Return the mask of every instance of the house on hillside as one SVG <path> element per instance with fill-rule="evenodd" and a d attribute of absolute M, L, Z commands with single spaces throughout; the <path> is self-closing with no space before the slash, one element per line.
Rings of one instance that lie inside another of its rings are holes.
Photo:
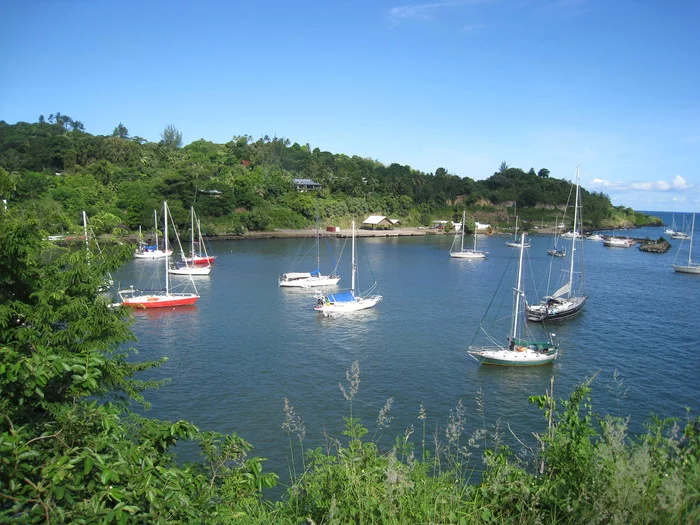
<path fill-rule="evenodd" d="M 390 219 L 385 216 L 376 215 L 372 215 L 365 219 L 362 224 L 362 228 L 370 229 L 374 230 L 376 228 L 385 229 L 393 227 L 395 225 L 393 221 L 396 221 L 397 224 L 399 221 Z"/>
<path fill-rule="evenodd" d="M 301 192 L 317 190 L 321 189 L 321 184 L 314 181 L 310 179 L 294 178 L 292 181 L 297 191 Z"/>

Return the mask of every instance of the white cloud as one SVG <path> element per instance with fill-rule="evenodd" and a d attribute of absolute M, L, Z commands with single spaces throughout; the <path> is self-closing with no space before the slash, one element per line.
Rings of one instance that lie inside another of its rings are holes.
<path fill-rule="evenodd" d="M 399 23 L 405 20 L 410 20 L 414 19 L 423 20 L 428 20 L 432 19 L 434 15 L 440 11 L 447 9 L 457 8 L 468 5 L 474 5 L 487 3 L 491 0 L 454 0 L 449 1 L 419 4 L 415 5 L 406 5 L 394 7 L 389 9 L 389 17 L 394 23 Z"/>
<path fill-rule="evenodd" d="M 673 178 L 672 184 L 675 189 L 688 189 L 693 187 L 693 185 L 687 182 L 682 176 L 678 175 L 677 175 Z"/>
<path fill-rule="evenodd" d="M 591 181 L 591 187 L 600 187 L 608 190 L 621 191 L 629 190 L 642 191 L 678 191 L 690 189 L 693 185 L 689 183 L 680 175 L 676 175 L 672 181 L 659 180 L 655 181 L 632 182 L 612 181 L 596 178 Z"/>

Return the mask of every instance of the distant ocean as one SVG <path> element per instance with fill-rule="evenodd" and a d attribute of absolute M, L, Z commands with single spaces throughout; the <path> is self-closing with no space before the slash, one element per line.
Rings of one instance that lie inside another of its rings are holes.
<path fill-rule="evenodd" d="M 196 308 L 135 312 L 138 359 L 170 358 L 165 366 L 148 373 L 151 378 L 173 380 L 161 389 L 148 393 L 152 416 L 170 420 L 190 419 L 203 429 L 237 433 L 254 444 L 253 454 L 269 458 L 265 468 L 284 476 L 288 469 L 288 441 L 281 427 L 285 397 L 306 423 L 306 448 L 324 445 L 326 433 L 339 439 L 349 407 L 339 388 L 354 360 L 360 363 L 360 385 L 352 409 L 374 435 L 378 413 L 389 396 L 393 399 L 391 428 L 382 430 L 380 441 L 389 445 L 409 427 L 422 428 L 417 416 L 422 402 L 428 414 L 427 431 L 443 440 L 450 413 L 461 399 L 467 410 L 465 436 L 480 427 L 509 429 L 523 441 L 534 446 L 532 432 L 543 432 L 547 422 L 527 397 L 546 393 L 553 375 L 555 397 L 567 397 L 575 385 L 595 375 L 593 397 L 595 411 L 629 417 L 631 431 L 641 431 L 649 414 L 686 418 L 686 407 L 698 415 L 700 373 L 700 276 L 674 273 L 671 266 L 676 256 L 687 257 L 687 248 L 674 240 L 672 250 L 664 254 L 648 254 L 635 248 L 608 248 L 595 241 L 583 242 L 588 301 L 579 317 L 547 326 L 561 344 L 561 356 L 553 365 L 522 369 L 479 365 L 466 352 L 491 301 L 511 301 L 511 290 L 496 298 L 501 281 L 511 287 L 514 249 L 505 246 L 506 236 L 478 236 L 479 248 L 490 252 L 482 262 L 450 259 L 451 235 L 429 235 L 422 237 L 365 238 L 358 240 L 360 282 L 376 278 L 384 300 L 375 308 L 350 317 L 322 318 L 313 309 L 313 291 L 277 288 L 277 275 L 289 270 L 304 239 L 226 241 L 212 244 L 218 259 L 210 275 L 196 280 L 201 298 Z M 526 292 L 530 301 L 546 293 L 551 235 L 532 235 L 528 255 Z M 143 284 L 146 277 L 163 270 L 159 261 L 130 261 L 114 279 L 123 286 Z M 645 212 L 681 227 L 691 219 L 691 213 Z M 663 227 L 647 227 L 614 234 L 659 238 Z M 350 285 L 348 247 L 340 259 L 341 289 Z M 331 252 L 340 255 L 345 240 L 332 239 Z"/>

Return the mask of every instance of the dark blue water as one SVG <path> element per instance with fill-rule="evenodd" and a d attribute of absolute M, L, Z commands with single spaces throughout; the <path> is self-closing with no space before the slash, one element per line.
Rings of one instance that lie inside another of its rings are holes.
<path fill-rule="evenodd" d="M 627 249 L 606 248 L 599 242 L 585 241 L 585 275 L 589 299 L 580 317 L 547 326 L 561 344 L 561 357 L 551 366 L 520 369 L 479 365 L 465 353 L 503 277 L 507 289 L 513 285 L 513 257 L 517 250 L 505 246 L 506 237 L 479 237 L 479 248 L 491 252 L 482 262 L 450 259 L 451 235 L 358 240 L 360 269 L 370 266 L 384 299 L 377 307 L 346 318 L 322 318 L 313 309 L 313 292 L 277 288 L 276 276 L 290 269 L 301 240 L 246 240 L 215 243 L 212 250 L 219 256 L 210 276 L 197 279 L 201 299 L 195 308 L 137 312 L 134 327 L 140 359 L 170 358 L 166 365 L 152 373 L 152 377 L 173 379 L 169 384 L 147 395 L 154 418 L 191 420 L 203 429 L 238 433 L 254 445 L 254 454 L 269 458 L 265 468 L 285 475 L 288 468 L 288 440 L 282 429 L 284 398 L 288 399 L 307 426 L 305 448 L 325 444 L 324 432 L 339 438 L 350 407 L 338 387 L 354 360 L 360 365 L 360 386 L 352 408 L 373 434 L 378 412 L 388 397 L 393 397 L 392 425 L 382 432 L 389 443 L 413 424 L 420 435 L 419 407 L 422 402 L 428 412 L 427 428 L 444 439 L 444 429 L 451 411 L 461 399 L 467 409 L 466 435 L 483 425 L 508 424 L 522 440 L 532 442 L 531 432 L 541 432 L 547 423 L 526 397 L 545 393 L 554 375 L 555 397 L 566 397 L 576 384 L 597 373 L 592 387 L 595 411 L 630 417 L 630 429 L 639 432 L 650 413 L 684 418 L 686 406 L 697 416 L 700 379 L 700 276 L 674 273 L 671 266 L 681 243 L 677 240 L 668 254 L 644 254 L 635 247 Z M 533 235 L 526 268 L 530 278 L 525 288 L 531 301 L 547 279 L 549 236 Z M 142 280 L 158 262 L 133 261 L 116 278 L 123 285 Z M 647 228 L 619 233 L 658 239 L 664 228 Z M 338 267 L 345 287 L 350 281 L 348 261 Z M 332 240 L 332 249 L 339 254 L 343 240 Z M 480 396 L 484 419 L 476 404 Z"/>

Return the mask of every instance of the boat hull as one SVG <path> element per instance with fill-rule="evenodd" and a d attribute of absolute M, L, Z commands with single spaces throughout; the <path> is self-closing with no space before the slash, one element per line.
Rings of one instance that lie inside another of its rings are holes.
<path fill-rule="evenodd" d="M 607 247 L 613 247 L 628 248 L 634 245 L 635 241 L 628 239 L 620 239 L 610 238 L 612 239 L 607 239 L 603 241 L 603 245 Z"/>
<path fill-rule="evenodd" d="M 338 284 L 340 277 L 336 276 L 313 276 L 306 278 L 287 278 L 283 275 L 278 281 L 278 287 L 307 288 L 329 286 L 333 286 Z"/>
<path fill-rule="evenodd" d="M 141 251 L 134 253 L 134 259 L 144 259 L 148 260 L 159 259 L 172 255 L 173 251 L 171 250 L 166 251 L 160 250 L 156 250 L 152 251 Z"/>
<path fill-rule="evenodd" d="M 209 275 L 211 270 L 211 266 L 189 266 L 191 267 L 175 268 L 168 269 L 168 273 L 176 275 L 185 275 L 202 276 Z"/>
<path fill-rule="evenodd" d="M 193 264 L 196 266 L 208 266 L 213 265 L 216 259 L 216 256 L 197 256 L 193 257 L 188 257 L 183 260 L 188 264 Z"/>
<path fill-rule="evenodd" d="M 674 271 L 681 273 L 700 274 L 700 265 L 673 265 Z"/>
<path fill-rule="evenodd" d="M 450 252 L 450 256 L 453 258 L 464 259 L 485 259 L 487 252 L 476 251 L 470 250 L 464 250 L 466 251 Z"/>
<path fill-rule="evenodd" d="M 382 296 L 376 294 L 375 296 L 359 297 L 352 301 L 330 302 L 319 299 L 320 304 L 315 305 L 315 310 L 321 313 L 325 316 L 329 316 L 339 314 L 350 313 L 371 308 L 373 307 L 382 300 Z"/>
<path fill-rule="evenodd" d="M 122 298 L 121 304 L 124 306 L 143 309 L 162 308 L 170 307 L 187 306 L 195 304 L 199 298 L 199 295 L 186 293 L 182 294 L 160 294 L 154 293 L 150 294 L 137 295 Z"/>
<path fill-rule="evenodd" d="M 536 305 L 527 305 L 526 309 L 527 321 L 539 322 L 553 320 L 561 320 L 570 318 L 580 313 L 588 296 L 582 296 L 580 297 L 574 297 L 555 302 L 554 304 L 548 304 L 548 302 L 543 302 Z"/>
<path fill-rule="evenodd" d="M 521 351 L 508 349 L 499 347 L 471 347 L 468 351 L 470 356 L 482 364 L 489 365 L 514 366 L 538 366 L 550 364 L 558 357 L 558 350 L 555 348 L 545 351 L 532 350 L 527 348 Z"/>

